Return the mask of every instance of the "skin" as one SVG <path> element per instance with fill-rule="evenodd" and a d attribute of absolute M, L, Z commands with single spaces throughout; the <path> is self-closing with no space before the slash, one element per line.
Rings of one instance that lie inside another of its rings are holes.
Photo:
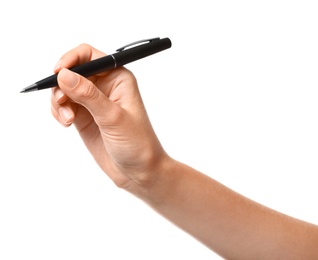
<path fill-rule="evenodd" d="M 96 75 L 87 79 L 66 69 L 105 55 L 105 54 L 86 44 L 82 44 L 63 55 L 55 67 L 54 72 L 58 74 L 59 87 L 53 88 L 51 98 L 51 111 L 56 120 L 65 127 L 74 124 L 86 146 L 100 167 L 113 181 L 117 186 L 128 191 L 145 202 L 160 214 L 204 244 L 222 257 L 229 259 L 318 259 L 318 226 L 283 214 L 262 205 L 237 193 L 210 177 L 170 157 L 162 147 L 151 125 L 138 88 L 137 82 L 133 74 L 125 68 L 120 68 Z"/>

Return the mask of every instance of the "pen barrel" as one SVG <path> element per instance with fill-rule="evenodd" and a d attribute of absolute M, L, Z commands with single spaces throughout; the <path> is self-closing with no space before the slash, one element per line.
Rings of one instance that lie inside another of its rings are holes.
<path fill-rule="evenodd" d="M 155 40 L 150 42 L 146 44 L 139 45 L 132 48 L 99 58 L 83 64 L 70 68 L 70 70 L 79 74 L 85 77 L 87 77 L 101 73 L 114 68 L 122 66 L 126 64 L 143 58 L 164 50 L 170 48 L 172 44 L 169 38 L 162 38 L 164 39 Z M 53 87 L 58 86 L 57 78 L 57 74 L 54 74 L 37 82 L 31 86 L 29 90 L 27 88 L 24 92 L 35 90 L 39 90 Z"/>
<path fill-rule="evenodd" d="M 70 68 L 70 70 L 79 74 L 85 77 L 87 77 L 98 74 L 99 73 L 104 72 L 107 70 L 115 68 L 115 62 L 114 58 L 109 55 L 91 61 L 74 67 Z M 41 80 L 41 81 L 36 82 L 36 84 L 39 90 L 53 87 L 58 86 L 57 78 L 57 74 L 54 74 L 50 76 Z"/>
<path fill-rule="evenodd" d="M 79 74 L 85 77 L 87 77 L 101 73 L 111 69 L 115 68 L 116 66 L 114 58 L 110 55 L 105 56 L 83 64 L 73 67 L 70 70 Z"/>
<path fill-rule="evenodd" d="M 57 74 L 54 74 L 50 76 L 39 81 L 35 83 L 37 85 L 37 89 L 39 90 L 49 88 L 54 87 L 58 85 L 57 80 Z"/>
<path fill-rule="evenodd" d="M 171 42 L 169 38 L 162 38 L 164 39 L 156 40 L 147 44 L 143 44 L 139 46 L 119 52 L 114 54 L 114 56 L 116 60 L 117 67 L 122 66 L 133 61 L 135 61 L 151 55 L 156 53 L 167 49 L 171 47 Z"/>

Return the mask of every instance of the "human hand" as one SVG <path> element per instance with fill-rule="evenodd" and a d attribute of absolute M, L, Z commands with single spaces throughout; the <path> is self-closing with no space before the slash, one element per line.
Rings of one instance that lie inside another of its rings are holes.
<path fill-rule="evenodd" d="M 52 88 L 51 105 L 51 111 L 56 120 L 66 127 L 74 124 L 88 149 L 104 172 L 119 186 L 133 191 L 136 185 L 146 186 L 151 184 L 156 178 L 156 173 L 161 163 L 167 156 L 153 130 L 140 95 L 136 79 L 130 71 L 122 67 L 87 78 L 66 69 L 106 55 L 85 43 L 62 55 L 54 70 L 58 75 L 59 87 Z"/>

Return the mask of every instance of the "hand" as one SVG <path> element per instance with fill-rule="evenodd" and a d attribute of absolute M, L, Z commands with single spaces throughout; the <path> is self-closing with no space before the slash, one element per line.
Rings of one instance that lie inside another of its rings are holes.
<path fill-rule="evenodd" d="M 51 111 L 56 120 L 66 127 L 74 124 L 85 144 L 103 171 L 119 186 L 133 191 L 136 185 L 146 186 L 151 184 L 157 178 L 156 173 L 161 163 L 167 156 L 154 132 L 149 120 L 139 92 L 135 77 L 130 71 L 122 67 L 93 76 L 87 79 L 65 68 L 68 68 L 106 55 L 85 43 L 64 54 L 57 64 L 54 70 L 58 75 L 58 87 L 52 89 L 51 104 Z"/>

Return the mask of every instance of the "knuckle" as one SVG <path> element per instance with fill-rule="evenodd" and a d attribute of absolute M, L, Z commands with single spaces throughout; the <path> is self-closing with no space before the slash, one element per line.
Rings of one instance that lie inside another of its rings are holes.
<path fill-rule="evenodd" d="M 124 110 L 119 106 L 115 105 L 108 108 L 111 108 L 107 111 L 104 112 L 106 112 L 106 116 L 104 113 L 100 113 L 102 114 L 96 118 L 99 123 L 104 126 L 110 127 L 114 127 L 120 125 L 124 120 L 125 115 Z"/>
<path fill-rule="evenodd" d="M 86 50 L 87 51 L 93 48 L 92 47 L 92 46 L 86 43 L 80 43 L 82 44 L 78 44 L 80 45 L 76 48 L 81 49 L 85 51 Z"/>
<path fill-rule="evenodd" d="M 113 108 L 108 115 L 108 119 L 111 123 L 112 124 L 118 125 L 117 124 L 122 121 L 124 115 L 123 110 L 121 107 L 117 106 L 113 106 Z"/>
<path fill-rule="evenodd" d="M 81 79 L 77 85 L 75 86 L 74 90 L 76 93 L 77 99 L 80 100 L 93 100 L 98 98 L 98 92 L 94 84 L 91 82 L 87 80 L 85 80 L 85 81 Z"/>

